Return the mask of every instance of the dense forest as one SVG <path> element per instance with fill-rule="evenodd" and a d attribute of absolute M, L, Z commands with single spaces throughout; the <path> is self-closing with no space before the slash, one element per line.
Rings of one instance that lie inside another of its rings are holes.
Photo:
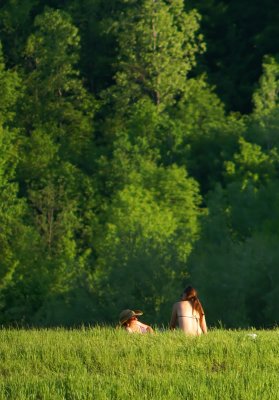
<path fill-rule="evenodd" d="M 198 289 L 210 327 L 220 324 L 229 328 L 252 326 L 270 328 L 279 321 L 279 140 L 279 1 L 215 0 L 1 0 L 0 8 L 0 323 L 5 326 L 77 326 L 81 324 L 115 324 L 122 308 L 139 308 L 144 310 L 146 322 L 167 325 L 173 302 L 177 301 L 183 287 L 189 282 Z"/>

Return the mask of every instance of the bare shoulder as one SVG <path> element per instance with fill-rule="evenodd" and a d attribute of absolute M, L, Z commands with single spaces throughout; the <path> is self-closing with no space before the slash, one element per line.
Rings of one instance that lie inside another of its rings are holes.
<path fill-rule="evenodd" d="M 182 306 L 182 302 L 180 301 L 178 301 L 174 303 L 173 306 L 173 312 L 177 312 L 181 310 Z"/>

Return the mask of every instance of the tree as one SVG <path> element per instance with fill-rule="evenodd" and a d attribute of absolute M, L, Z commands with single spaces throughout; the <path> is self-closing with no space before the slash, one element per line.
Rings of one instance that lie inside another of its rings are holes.
<path fill-rule="evenodd" d="M 140 173 L 131 172 L 130 181 L 121 190 L 117 191 L 106 208 L 105 224 L 98 234 L 95 246 L 97 253 L 97 267 L 94 277 L 94 286 L 99 294 L 99 303 L 100 309 L 106 309 L 107 320 L 113 320 L 121 308 L 138 307 L 142 303 L 148 317 L 156 315 L 157 322 L 167 322 L 166 314 L 180 288 L 180 284 L 187 274 L 186 262 L 198 234 L 199 197 L 197 185 L 191 178 L 187 177 L 185 169 L 173 166 L 167 169 L 146 163 L 142 168 Z"/>
<path fill-rule="evenodd" d="M 5 295 L 10 303 L 5 311 L 6 321 L 20 320 L 26 323 L 59 323 L 59 317 L 55 316 L 55 310 L 68 310 L 63 322 L 74 321 L 67 304 L 74 288 L 84 285 L 85 273 L 91 252 L 89 241 L 92 235 L 94 214 L 93 210 L 94 196 L 93 182 L 85 173 L 91 169 L 90 161 L 93 139 L 93 131 L 92 122 L 94 102 L 84 88 L 76 67 L 78 56 L 79 39 L 77 30 L 71 23 L 69 16 L 64 12 L 46 9 L 44 14 L 35 19 L 35 32 L 29 37 L 25 51 L 26 63 L 23 77 L 25 90 L 19 106 L 18 121 L 21 127 L 19 144 L 21 153 L 21 157 L 17 170 L 17 177 L 20 183 L 20 194 L 26 197 L 28 207 L 27 220 L 29 230 L 25 237 L 30 239 L 33 246 L 31 258 L 26 243 L 21 246 L 21 263 Z M 17 293 L 16 297 L 12 297 L 12 292 Z"/>
<path fill-rule="evenodd" d="M 239 143 L 240 151 L 234 155 L 233 160 L 225 162 L 226 168 L 226 174 L 228 179 L 234 181 L 241 181 L 242 185 L 242 188 L 245 188 L 246 184 L 250 182 L 258 188 L 263 183 L 267 182 L 275 178 L 277 166 L 278 166 L 279 158 L 276 148 L 266 153 L 262 151 L 261 147 L 256 144 L 246 142 L 244 138 L 240 138 Z"/>
<path fill-rule="evenodd" d="M 237 0 L 232 2 L 228 0 L 190 0 L 184 3 L 187 10 L 193 8 L 197 9 L 201 16 L 201 31 L 204 36 L 208 51 L 199 59 L 199 69 L 207 72 L 210 84 L 216 85 L 216 91 L 225 105 L 227 111 L 237 111 L 246 114 L 252 112 L 252 95 L 255 87 L 262 73 L 262 58 L 268 54 L 274 56 L 278 53 L 278 42 L 273 39 L 279 36 L 277 18 L 279 7 L 277 0 L 268 0 L 264 3 L 259 1 L 252 3 L 248 0 Z"/>
<path fill-rule="evenodd" d="M 255 92 L 253 96 L 254 106 L 254 114 L 261 118 L 266 116 L 270 114 L 279 104 L 279 63 L 272 57 L 265 57 L 263 64 L 263 73 L 259 81 L 259 87 Z"/>
<path fill-rule="evenodd" d="M 225 115 L 224 106 L 215 93 L 214 88 L 210 87 L 205 76 L 187 80 L 187 89 L 178 104 L 169 111 L 170 119 L 170 123 L 164 125 L 159 134 L 162 142 L 162 158 L 166 163 L 175 162 L 179 165 L 184 165 L 187 169 L 190 175 L 194 177 L 199 183 L 201 188 L 201 192 L 204 196 L 209 190 L 214 189 L 215 183 L 223 183 L 224 161 L 230 159 L 238 148 L 238 141 L 246 128 L 243 120 L 238 115 Z"/>
<path fill-rule="evenodd" d="M 38 5 L 38 0 L 7 0 L 0 3 L 0 31 L 1 39 L 5 52 L 6 62 L 9 67 L 17 67 L 21 64 L 22 54 L 27 38 L 32 30 L 34 8 Z"/>
<path fill-rule="evenodd" d="M 69 15 L 62 11 L 46 9 L 45 13 L 36 17 L 35 22 L 36 32 L 29 37 L 25 51 L 26 59 L 26 95 L 22 104 L 22 113 L 24 113 L 24 125 L 28 131 L 42 127 L 47 131 L 59 150 L 59 156 L 63 159 L 76 163 L 84 165 L 84 161 L 88 160 L 87 153 L 91 147 L 93 130 L 92 121 L 95 106 L 92 98 L 86 91 L 80 78 L 76 65 L 78 61 L 79 43 L 78 29 L 72 24 Z"/>
<path fill-rule="evenodd" d="M 179 98 L 185 89 L 187 75 L 195 63 L 195 55 L 204 49 L 201 37 L 197 35 L 199 24 L 199 15 L 194 11 L 187 14 L 183 11 L 183 0 L 168 2 L 161 0 L 144 0 L 137 2 L 131 0 L 127 2 L 123 13 L 121 13 L 118 19 L 111 22 L 111 28 L 116 34 L 119 52 L 117 63 L 117 71 L 115 75 L 115 86 L 109 92 L 109 96 L 117 96 L 118 110 L 145 97 L 149 98 L 162 110 L 171 105 Z"/>
<path fill-rule="evenodd" d="M 0 288 L 1 308 L 5 307 L 5 298 L 4 293 L 6 288 L 11 282 L 14 272 L 18 266 L 20 257 L 16 250 L 17 248 L 17 243 L 21 241 L 24 230 L 23 218 L 25 213 L 25 205 L 23 200 L 19 199 L 18 194 L 18 186 L 15 180 L 15 170 L 18 159 L 18 149 L 16 143 L 18 131 L 13 128 L 14 118 L 16 103 L 20 94 L 20 80 L 17 74 L 6 69 L 3 60 L 2 48 L 0 44 L 0 86 L 2 89 L 0 101 L 0 227 L 0 252 L 1 256 L 0 265 L 0 273 L 1 283 Z"/>

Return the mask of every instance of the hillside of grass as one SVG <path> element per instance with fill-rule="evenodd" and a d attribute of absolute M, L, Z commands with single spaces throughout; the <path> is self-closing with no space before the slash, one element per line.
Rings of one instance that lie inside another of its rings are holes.
<path fill-rule="evenodd" d="M 262 399 L 277 399 L 279 391 L 279 331 L 235 331 L 215 330 L 202 337 L 187 337 L 181 332 L 160 331 L 153 335 L 132 335 L 120 330 L 109 328 L 94 328 L 77 330 L 0 330 L 0 399 L 29 400 L 79 400 L 92 399 L 96 400 L 131 399 L 185 399 L 189 400 Z"/>

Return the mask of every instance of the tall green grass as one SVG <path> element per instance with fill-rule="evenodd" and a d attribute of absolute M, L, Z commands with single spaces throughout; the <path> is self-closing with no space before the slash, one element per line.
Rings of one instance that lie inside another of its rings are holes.
<path fill-rule="evenodd" d="M 211 331 L 208 335 L 199 337 L 189 337 L 178 331 L 159 332 L 153 335 L 128 334 L 123 330 L 104 328 L 75 330 L 0 330 L 0 399 L 33 400 L 74 400 L 153 399 L 222 400 L 229 399 L 274 400 L 279 399 L 279 330 L 267 331 L 254 331 L 256 338 L 249 336 L 249 331 L 229 331 L 221 330 Z"/>

